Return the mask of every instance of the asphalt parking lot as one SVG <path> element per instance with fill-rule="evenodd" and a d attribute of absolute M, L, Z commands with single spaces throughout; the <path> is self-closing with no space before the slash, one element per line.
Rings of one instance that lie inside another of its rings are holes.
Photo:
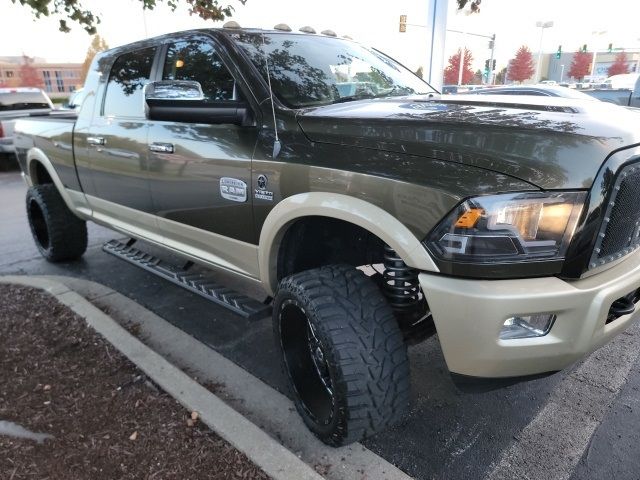
<path fill-rule="evenodd" d="M 412 476 L 422 479 L 534 478 L 597 479 L 640 479 L 640 362 L 638 358 L 640 335 L 635 325 L 612 346 L 602 349 L 571 370 L 497 390 L 480 393 L 462 393 L 451 382 L 436 337 L 410 349 L 413 395 L 411 417 L 401 426 L 364 441 L 367 447 Z M 94 225 L 90 227 L 89 249 L 81 261 L 57 265 L 49 264 L 40 257 L 32 241 L 24 213 L 24 185 L 18 172 L 0 173 L 0 274 L 48 274 L 74 276 L 102 283 L 133 299 L 225 356 L 278 390 L 284 390 L 272 340 L 270 319 L 250 323 L 196 296 L 102 252 L 101 244 L 119 235 Z"/>

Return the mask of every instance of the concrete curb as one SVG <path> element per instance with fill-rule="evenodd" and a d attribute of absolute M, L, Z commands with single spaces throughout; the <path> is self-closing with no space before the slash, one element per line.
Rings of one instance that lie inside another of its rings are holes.
<path fill-rule="evenodd" d="M 24 285 L 40 289 L 47 292 L 87 321 L 88 325 L 92 327 L 163 389 L 188 409 L 199 413 L 199 418 L 219 435 L 244 454 L 274 480 L 322 480 L 322 476 L 250 421 L 230 407 L 218 397 L 202 386 L 132 335 L 115 321 L 84 298 L 60 282 L 40 277 L 12 276 L 0 277 L 0 283 Z"/>

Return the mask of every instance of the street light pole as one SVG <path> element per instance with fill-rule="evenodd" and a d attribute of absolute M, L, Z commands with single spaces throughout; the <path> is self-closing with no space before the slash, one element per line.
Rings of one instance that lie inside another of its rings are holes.
<path fill-rule="evenodd" d="M 540 67 L 542 54 L 543 36 L 545 28 L 549 28 L 554 25 L 554 21 L 545 21 L 547 22 L 538 21 L 535 26 L 541 29 L 540 38 L 539 50 L 535 76 L 535 81 L 539 83 L 540 79 L 539 75 L 540 73 Z"/>

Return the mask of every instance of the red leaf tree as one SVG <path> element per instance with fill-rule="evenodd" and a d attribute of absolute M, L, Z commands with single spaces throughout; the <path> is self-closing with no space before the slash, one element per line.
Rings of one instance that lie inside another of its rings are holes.
<path fill-rule="evenodd" d="M 608 76 L 610 76 L 629 73 L 629 67 L 627 63 L 627 57 L 625 52 L 619 52 L 616 56 L 613 64 L 609 67 L 608 72 Z"/>
<path fill-rule="evenodd" d="M 535 71 L 532 53 L 528 47 L 523 45 L 518 49 L 514 58 L 509 61 L 508 72 L 508 77 L 509 79 L 520 83 L 532 77 Z"/>
<path fill-rule="evenodd" d="M 33 65 L 34 59 L 27 56 L 28 55 L 23 55 L 23 62 L 20 67 L 19 73 L 21 86 L 29 87 L 44 88 L 44 82 L 42 76 L 38 71 Z"/>
<path fill-rule="evenodd" d="M 448 85 L 453 85 L 458 84 L 460 64 L 461 49 L 458 49 L 457 53 L 451 56 L 448 61 L 448 65 L 444 71 L 444 83 Z M 474 73 L 471 68 L 471 64 L 473 60 L 471 52 L 465 48 L 464 53 L 462 77 L 462 84 L 469 84 L 474 77 Z"/>
<path fill-rule="evenodd" d="M 568 74 L 569 76 L 582 81 L 583 78 L 590 73 L 591 69 L 592 57 L 591 53 L 579 51 L 574 54 L 572 62 Z"/>

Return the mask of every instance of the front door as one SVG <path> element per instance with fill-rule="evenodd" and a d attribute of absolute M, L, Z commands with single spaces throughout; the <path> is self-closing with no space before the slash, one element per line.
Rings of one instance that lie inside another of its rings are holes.
<path fill-rule="evenodd" d="M 223 123 L 215 125 L 183 122 L 151 121 L 148 140 L 149 154 L 149 182 L 153 205 L 167 243 L 171 246 L 198 254 L 196 250 L 210 252 L 224 264 L 230 262 L 230 268 L 234 269 L 238 262 L 228 256 L 229 249 L 218 248 L 230 241 L 240 246 L 240 251 L 255 239 L 252 211 L 251 178 L 251 159 L 257 139 L 257 128 Z M 216 102 L 237 99 L 239 94 L 233 77 L 220 58 L 212 40 L 199 36 L 176 41 L 166 46 L 166 54 L 162 62 L 162 80 L 191 80 L 201 83 L 205 103 L 215 106 Z"/>

